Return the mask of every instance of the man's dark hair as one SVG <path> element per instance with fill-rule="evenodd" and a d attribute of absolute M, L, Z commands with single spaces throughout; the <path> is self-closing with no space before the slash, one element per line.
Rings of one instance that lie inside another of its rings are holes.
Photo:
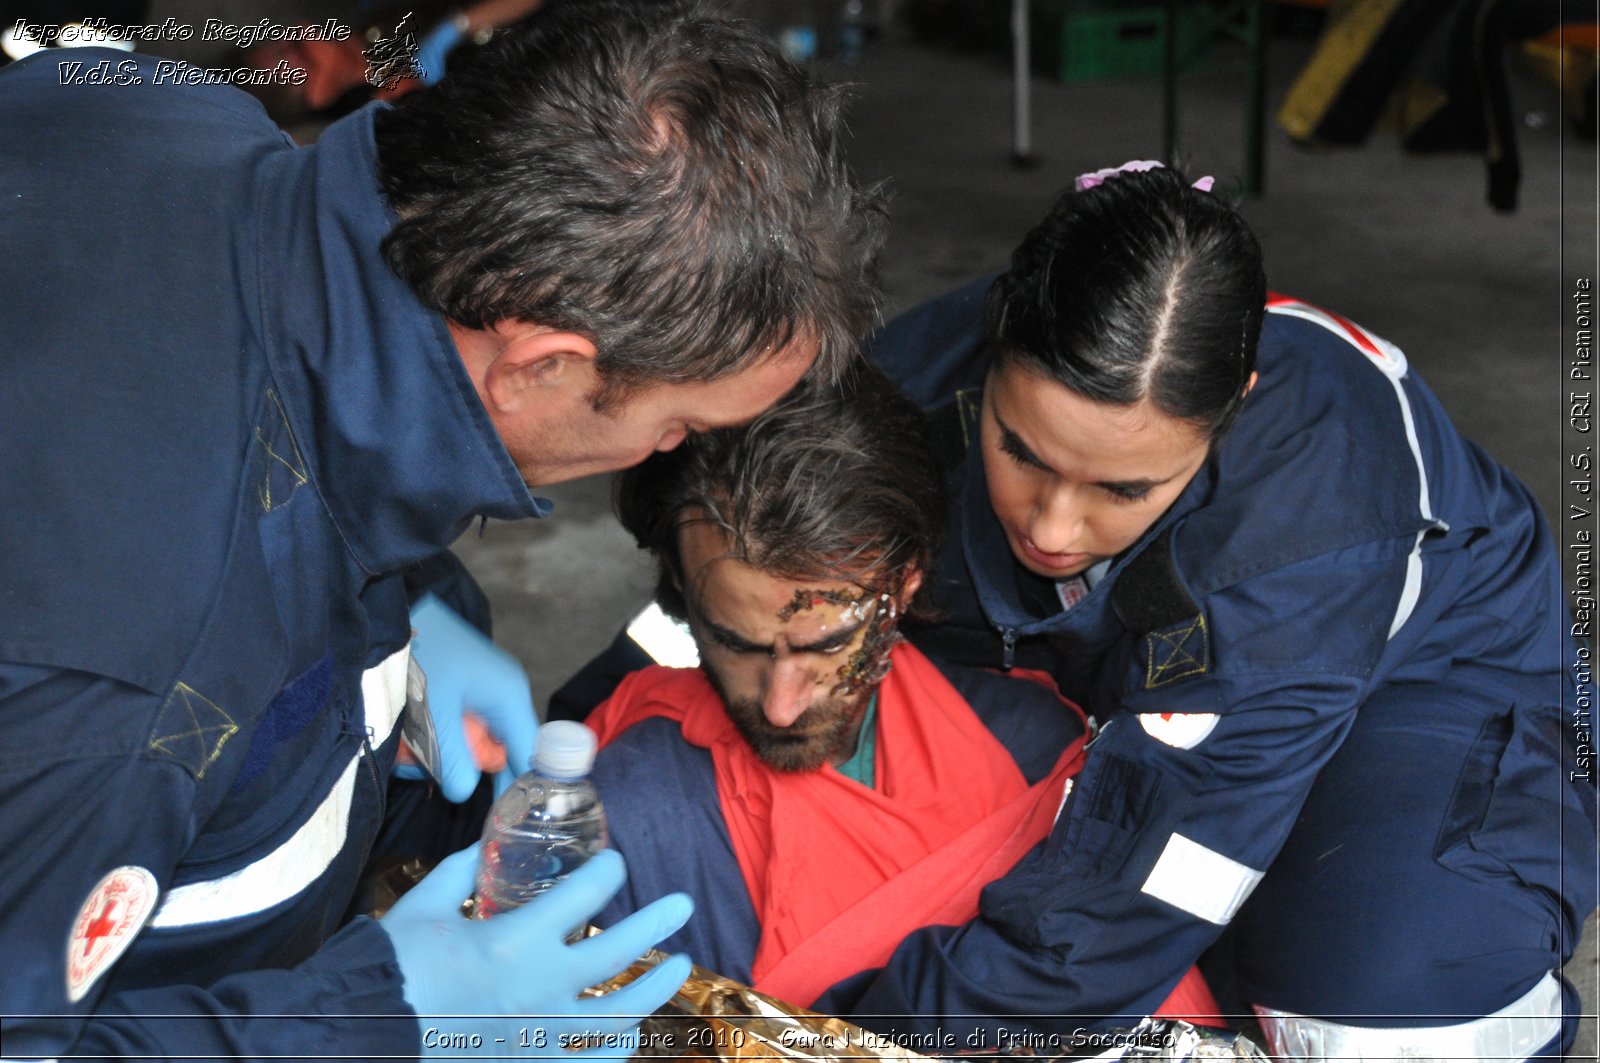
<path fill-rule="evenodd" d="M 995 365 L 1018 361 L 1091 401 L 1130 406 L 1147 398 L 1163 414 L 1191 423 L 1215 440 L 1232 424 L 1254 366 L 1267 291 L 1259 245 L 1242 218 L 1220 199 L 1194 188 L 1174 169 L 1116 174 L 1097 187 L 1065 193 L 1013 254 L 1011 268 L 996 281 L 988 303 L 989 331 L 995 342 Z"/>
<path fill-rule="evenodd" d="M 588 336 L 599 350 L 597 365 L 609 388 L 710 380 L 755 363 L 796 338 L 821 343 L 816 372 L 825 379 L 838 375 L 876 315 L 875 257 L 887 224 L 881 195 L 858 187 L 843 161 L 838 93 L 813 83 L 760 33 L 682 4 L 597 3 L 555 4 L 455 64 L 440 85 L 407 97 L 375 118 L 382 186 L 400 219 L 382 246 L 388 262 L 426 305 L 463 326 L 479 329 L 502 319 L 519 319 Z"/>
<path fill-rule="evenodd" d="M 658 601 L 669 616 L 688 618 L 682 595 L 678 529 L 688 520 L 710 518 L 728 534 L 730 555 L 763 572 L 792 580 L 827 579 L 858 584 L 872 593 L 898 594 L 911 567 L 928 571 L 942 535 L 946 500 L 941 472 L 929 448 L 922 414 L 878 370 L 863 362 L 851 366 L 838 386 L 806 382 L 749 425 L 695 435 L 673 451 L 657 454 L 618 477 L 615 505 L 622 524 L 660 564 Z M 910 610 L 919 613 L 921 591 Z"/>

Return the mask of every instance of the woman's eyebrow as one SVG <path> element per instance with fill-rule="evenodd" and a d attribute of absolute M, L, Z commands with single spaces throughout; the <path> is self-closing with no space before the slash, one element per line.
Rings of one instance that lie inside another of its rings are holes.
<path fill-rule="evenodd" d="M 996 412 L 995 418 L 1002 435 L 1001 448 L 1023 462 L 1033 465 L 1041 469 L 1051 468 L 1041 459 L 1024 443 L 1019 435 L 1002 421 Z"/>

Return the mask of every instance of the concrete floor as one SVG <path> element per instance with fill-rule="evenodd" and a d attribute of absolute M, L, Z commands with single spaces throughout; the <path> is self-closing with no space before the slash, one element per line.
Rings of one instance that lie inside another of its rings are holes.
<path fill-rule="evenodd" d="M 1596 153 L 1566 129 L 1554 90 L 1523 80 L 1517 105 L 1531 120 L 1520 132 L 1525 172 L 1520 211 L 1500 216 L 1485 205 L 1483 167 L 1476 157 L 1410 158 L 1382 135 L 1362 150 L 1314 154 L 1292 147 L 1280 131 L 1269 129 L 1268 195 L 1242 206 L 1264 244 L 1271 286 L 1350 316 L 1401 346 L 1463 428 L 1535 489 L 1564 542 L 1576 526 L 1562 519 L 1567 391 L 1563 374 L 1574 328 L 1568 301 L 1578 277 L 1596 278 Z M 850 116 L 853 164 L 866 179 L 887 181 L 893 194 L 893 232 L 883 264 L 890 313 L 1003 265 L 1011 247 L 1076 173 L 1161 154 L 1160 82 L 1126 79 L 1069 85 L 1034 80 L 1035 169 L 1011 168 L 1010 75 L 1003 59 L 921 47 L 892 31 L 873 43 L 861 65 L 839 73 L 857 84 Z M 495 601 L 498 637 L 528 665 L 540 702 L 610 638 L 649 597 L 650 573 L 609 515 L 607 482 L 596 479 L 551 489 L 558 508 L 554 519 L 470 533 L 458 549 Z M 1185 81 L 1181 127 L 1188 171 L 1237 186 L 1242 169 L 1243 77 L 1218 72 Z M 1596 944 L 1593 919 L 1569 973 L 1581 985 L 1589 1015 L 1576 1059 L 1595 1059 Z M 1270 105 L 1274 108 L 1310 48 L 1304 40 L 1278 39 L 1273 45 Z"/>

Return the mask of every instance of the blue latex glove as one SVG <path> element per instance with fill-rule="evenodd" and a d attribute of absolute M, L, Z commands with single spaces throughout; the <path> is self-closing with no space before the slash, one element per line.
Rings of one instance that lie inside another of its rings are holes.
<path fill-rule="evenodd" d="M 421 80 L 426 85 L 435 85 L 445 76 L 447 56 L 464 37 L 464 32 L 453 18 L 448 18 L 423 37 L 418 47 L 416 62 L 421 74 Z"/>
<path fill-rule="evenodd" d="M 586 1037 L 613 1047 L 627 1036 L 625 1032 L 672 997 L 690 973 L 690 960 L 675 955 L 623 989 L 579 1002 L 579 991 L 621 973 L 646 950 L 681 927 L 692 913 L 693 903 L 684 893 L 665 896 L 597 935 L 568 945 L 566 936 L 604 908 L 626 879 L 622 855 L 606 849 L 530 903 L 484 921 L 462 917 L 459 905 L 472 891 L 480 846 L 475 845 L 448 858 L 393 906 L 379 923 L 391 938 L 404 983 L 403 996 L 416 1012 L 422 1031 L 437 1030 L 438 1037 L 424 1037 L 423 1054 L 458 1056 L 476 1034 L 486 1055 L 533 1053 L 544 1058 L 561 1058 L 561 1046 Z M 591 1050 L 591 1054 L 628 1055 L 614 1047 Z"/>
<path fill-rule="evenodd" d="M 467 799 L 476 787 L 481 773 L 469 746 L 462 722 L 464 712 L 480 717 L 492 735 L 506 748 L 507 768 L 496 774 L 496 793 L 503 792 L 516 775 L 526 771 L 535 747 L 537 723 L 527 677 L 520 664 L 432 594 L 425 595 L 412 608 L 409 619 L 415 633 L 410 650 L 426 677 L 428 702 L 440 747 L 438 781 L 445 798 L 458 803 Z M 409 768 L 398 771 L 404 777 L 423 778 L 420 769 Z"/>

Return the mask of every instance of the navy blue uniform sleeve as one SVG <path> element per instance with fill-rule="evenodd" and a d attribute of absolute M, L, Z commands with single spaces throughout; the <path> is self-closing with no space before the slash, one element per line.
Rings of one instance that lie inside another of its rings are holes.
<path fill-rule="evenodd" d="M 408 602 L 413 603 L 431 592 L 464 619 L 480 630 L 488 638 L 493 638 L 492 620 L 489 599 L 470 572 L 453 551 L 445 550 L 409 568 L 403 575 Z"/>
<path fill-rule="evenodd" d="M 1319 770 L 1346 734 L 1382 654 L 1404 577 L 1406 543 L 1386 541 L 1292 565 L 1210 598 L 1208 622 L 1229 637 L 1212 641 L 1213 667 L 1199 677 L 1139 691 L 1127 698 L 1090 747 L 1086 764 L 1049 838 L 982 894 L 979 918 L 962 927 L 930 927 L 907 938 L 876 977 L 843 984 L 817 1004 L 887 1032 L 931 1032 L 958 1020 L 963 1030 L 1019 1025 L 1063 1034 L 1080 1025 L 1128 1025 L 1154 1010 L 1238 910 L 1282 845 Z"/>
<path fill-rule="evenodd" d="M 645 720 L 629 729 L 600 751 L 592 775 L 606 811 L 611 844 L 628 862 L 628 882 L 594 922 L 607 927 L 651 901 L 674 891 L 688 892 L 696 906 L 689 923 L 659 946 L 666 951 L 687 952 L 696 963 L 729 977 L 748 983 L 760 930 L 721 811 L 709 752 L 685 743 L 674 721 L 662 718 Z"/>
<path fill-rule="evenodd" d="M 172 932 L 151 925 L 151 917 L 186 846 L 204 825 L 195 820 L 196 779 L 171 760 L 141 755 L 150 737 L 120 723 L 150 718 L 151 694 L 109 679 L 39 667 L 0 664 L 0 853 L 0 949 L 8 968 L 0 983 L 0 1019 L 6 1056 L 206 1057 L 415 1054 L 420 1040 L 415 1016 L 403 1001 L 400 974 L 386 934 L 371 920 L 357 920 L 293 970 L 240 970 L 205 986 L 186 984 L 179 969 L 162 980 L 140 953 L 143 942 Z M 109 896 L 96 889 L 110 875 L 130 889 Z"/>
<path fill-rule="evenodd" d="M 1032 680 L 988 669 L 952 664 L 935 659 L 937 666 L 992 733 L 1011 755 L 1028 783 L 1034 785 L 1053 771 L 1063 751 L 1084 733 L 1084 724 L 1063 702 L 1059 694 Z"/>

